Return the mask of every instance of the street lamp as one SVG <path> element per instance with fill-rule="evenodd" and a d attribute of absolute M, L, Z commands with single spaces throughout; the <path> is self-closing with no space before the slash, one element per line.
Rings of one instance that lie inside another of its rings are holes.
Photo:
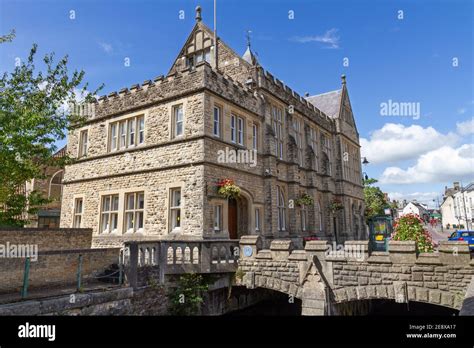
<path fill-rule="evenodd" d="M 363 158 L 362 164 L 364 165 L 364 168 L 366 168 L 366 165 L 370 163 L 367 159 L 368 158 L 364 157 Z M 368 176 L 366 172 L 364 172 L 366 171 L 362 172 L 363 176 L 363 179 L 368 180 Z"/>

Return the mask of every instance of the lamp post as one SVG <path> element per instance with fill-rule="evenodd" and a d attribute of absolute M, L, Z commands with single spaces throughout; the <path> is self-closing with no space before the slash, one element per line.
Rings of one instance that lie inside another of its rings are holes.
<path fill-rule="evenodd" d="M 368 180 L 368 176 L 365 170 L 366 166 L 370 163 L 365 156 L 364 158 L 363 156 L 363 159 L 362 163 L 364 167 L 364 171 L 362 172 L 363 176 L 362 179 Z"/>

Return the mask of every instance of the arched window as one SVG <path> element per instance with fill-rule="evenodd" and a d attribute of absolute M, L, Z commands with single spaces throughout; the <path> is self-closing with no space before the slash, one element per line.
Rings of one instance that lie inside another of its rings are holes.
<path fill-rule="evenodd" d="M 61 199 L 62 189 L 62 183 L 64 171 L 62 170 L 56 172 L 51 178 L 48 193 L 48 198 L 50 198 L 54 200 L 59 200 Z"/>
<path fill-rule="evenodd" d="M 284 195 L 280 187 L 278 185 L 277 188 L 277 198 L 278 218 L 278 230 L 283 232 L 286 228 L 286 221 L 285 216 L 286 212 Z"/>

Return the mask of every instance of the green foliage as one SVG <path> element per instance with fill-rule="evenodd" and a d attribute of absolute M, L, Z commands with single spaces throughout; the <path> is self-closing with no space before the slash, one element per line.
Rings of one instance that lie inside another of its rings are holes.
<path fill-rule="evenodd" d="M 56 166 L 60 167 L 72 161 L 67 156 L 60 158 L 52 156 L 57 150 L 55 143 L 65 138 L 68 131 L 82 124 L 84 119 L 69 111 L 66 105 L 75 105 L 78 94 L 83 96 L 82 102 L 91 102 L 100 88 L 91 93 L 87 93 L 87 83 L 80 89 L 84 76 L 84 71 L 75 71 L 70 75 L 68 71 L 68 56 L 64 57 L 54 64 L 54 53 L 46 55 L 43 60 L 45 66 L 37 71 L 34 61 L 38 46 L 34 44 L 27 59 L 19 65 L 10 73 L 5 72 L 0 77 L 0 164 L 0 225 L 22 225 L 26 222 L 25 213 L 35 212 L 41 204 L 47 202 L 37 193 L 24 197 L 24 184 L 33 179 L 44 179 L 44 166 Z M 14 38 L 14 30 L 10 34 L 0 37 L 0 43 L 10 41 Z"/>
<path fill-rule="evenodd" d="M 369 179 L 363 180 L 364 188 L 364 197 L 366 209 L 365 210 L 365 217 L 367 221 L 376 216 L 380 215 L 384 215 L 384 208 L 388 207 L 388 204 L 383 193 L 379 187 L 371 186 L 377 182 L 377 179 Z"/>
<path fill-rule="evenodd" d="M 416 215 L 412 214 L 408 214 L 401 217 L 395 222 L 394 227 L 394 231 L 392 235 L 392 240 L 405 241 L 416 241 L 416 249 L 418 253 L 423 252 L 433 252 L 433 242 L 430 233 L 425 229 L 423 225 L 423 221 Z"/>
<path fill-rule="evenodd" d="M 210 277 L 205 277 L 199 274 L 185 274 L 179 278 L 177 286 L 168 296 L 170 300 L 170 314 L 175 315 L 194 315 L 198 314 L 203 302 L 202 293 L 208 291 L 210 285 L 214 283 L 214 279 Z"/>

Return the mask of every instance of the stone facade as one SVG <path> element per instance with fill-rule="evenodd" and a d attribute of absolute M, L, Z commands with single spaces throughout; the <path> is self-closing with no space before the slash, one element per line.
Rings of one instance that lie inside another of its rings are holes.
<path fill-rule="evenodd" d="M 160 77 L 102 97 L 87 110 L 92 110 L 86 124 L 70 133 L 68 147 L 69 154 L 79 159 L 65 169 L 61 223 L 61 227 L 85 227 L 93 229 L 95 247 L 119 246 L 126 240 L 236 238 L 246 235 L 261 235 L 266 246 L 274 239 L 288 238 L 301 247 L 305 236 L 340 241 L 364 238 L 363 204 L 358 137 L 344 82 L 340 95 L 340 114 L 330 117 L 286 86 L 255 62 L 249 63 L 218 38 L 217 62 L 214 58 L 212 31 L 198 21 L 166 77 Z M 232 205 L 217 193 L 217 182 L 225 178 L 231 179 L 241 188 L 241 196 L 235 201 L 236 212 L 231 214 Z M 237 163 L 219 160 L 224 151 L 247 151 L 248 155 L 255 148 L 257 162 Z M 131 193 L 143 194 L 143 204 L 132 224 L 127 216 L 127 200 Z M 111 215 L 103 215 L 106 196 L 118 198 L 110 227 L 103 221 Z M 125 134 L 124 144 L 134 137 L 134 146 L 121 146 L 121 122 L 134 131 Z M 315 203 L 304 208 L 293 203 L 304 194 L 311 196 Z M 81 155 L 81 133 L 88 136 L 87 153 Z M 83 202 L 79 226 L 75 223 L 77 200 Z M 334 211 L 328 208 L 335 199 L 341 202 L 343 209 Z M 180 206 L 173 208 L 173 198 L 179 188 Z M 140 122 L 143 118 L 143 132 L 138 139 Z M 280 130 L 275 109 L 281 112 Z M 183 119 L 178 126 L 177 116 Z M 218 111 L 219 122 L 214 122 Z"/>

